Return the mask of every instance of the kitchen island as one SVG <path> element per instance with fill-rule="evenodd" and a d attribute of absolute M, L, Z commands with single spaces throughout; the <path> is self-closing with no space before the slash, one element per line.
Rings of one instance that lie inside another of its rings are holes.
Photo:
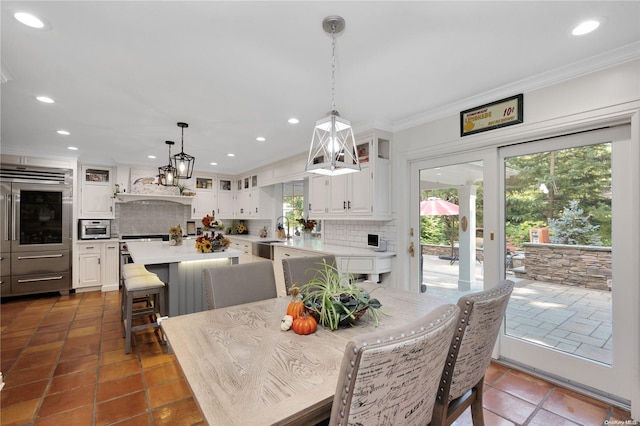
<path fill-rule="evenodd" d="M 157 274 L 161 280 L 168 284 L 167 298 L 168 313 L 170 317 L 207 310 L 206 297 L 202 284 L 202 270 L 223 265 L 236 264 L 241 253 L 234 249 L 209 253 L 197 253 L 195 247 L 195 240 L 186 239 L 181 246 L 173 246 L 166 242 L 155 241 L 131 242 L 127 244 L 132 259 L 135 263 L 145 265 L 148 270 Z"/>
<path fill-rule="evenodd" d="M 367 279 L 375 283 L 379 283 L 381 274 L 391 272 L 392 258 L 397 254 L 391 251 L 377 252 L 369 248 L 363 248 L 326 244 L 318 239 L 295 239 L 273 243 L 274 249 L 274 268 L 278 295 L 282 296 L 286 295 L 282 265 L 282 258 L 316 256 L 324 254 L 331 254 L 335 255 L 338 269 L 343 273 L 347 273 L 355 275 L 366 275 Z"/>

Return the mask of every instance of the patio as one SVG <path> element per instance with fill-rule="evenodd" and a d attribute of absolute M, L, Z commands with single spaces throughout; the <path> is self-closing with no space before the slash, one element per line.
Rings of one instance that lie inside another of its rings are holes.
<path fill-rule="evenodd" d="M 520 279 L 509 273 L 508 278 L 516 283 L 506 314 L 507 334 L 578 356 L 611 365 L 612 331 L 611 292 L 593 289 L 587 289 L 538 281 Z M 457 292 L 458 263 L 451 264 L 449 260 L 440 259 L 436 256 L 423 255 L 423 282 L 427 287 L 427 292 L 455 303 L 461 295 L 482 290 L 483 280 L 483 268 L 480 262 L 476 262 L 476 282 L 468 292 Z"/>

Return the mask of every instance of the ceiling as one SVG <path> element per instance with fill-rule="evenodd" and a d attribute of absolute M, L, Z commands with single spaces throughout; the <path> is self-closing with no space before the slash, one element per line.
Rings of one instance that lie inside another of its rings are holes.
<path fill-rule="evenodd" d="M 640 1 L 542 1 L 538 2 L 364 1 L 283 1 L 111 2 L 1 1 L 1 34 L 2 38 L 1 133 L 2 152 L 49 156 L 73 156 L 85 163 L 161 166 L 168 162 L 167 139 L 180 143 L 179 120 L 189 124 L 184 135 L 184 151 L 196 157 L 196 170 L 228 174 L 238 174 L 308 150 L 314 122 L 326 115 L 331 106 L 331 38 L 320 26 L 324 17 L 338 14 L 346 18 L 346 30 L 337 37 L 336 106 L 343 117 L 351 121 L 357 131 L 373 127 L 396 131 L 488 102 L 598 69 L 640 57 Z M 571 29 L 582 20 L 597 17 L 604 22 L 594 33 L 579 37 L 571 36 Z M 12 17 L 17 10 L 31 12 L 46 22 L 42 30 L 26 27 Z M 55 100 L 55 104 L 41 104 L 34 97 L 45 94 Z M 286 123 L 291 116 L 299 119 L 297 126 Z M 55 133 L 62 128 L 71 134 L 66 136 Z"/>

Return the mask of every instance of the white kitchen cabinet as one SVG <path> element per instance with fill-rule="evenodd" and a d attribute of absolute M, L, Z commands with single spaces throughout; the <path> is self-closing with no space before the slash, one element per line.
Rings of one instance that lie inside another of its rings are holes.
<path fill-rule="evenodd" d="M 86 166 L 82 166 L 81 170 L 80 199 L 80 207 L 79 218 L 93 218 L 110 219 L 115 218 L 114 201 L 113 195 L 115 191 L 113 183 L 115 176 L 115 172 L 114 168 L 108 167 Z"/>
<path fill-rule="evenodd" d="M 255 219 L 260 218 L 261 213 L 260 208 L 260 189 L 258 186 L 258 174 L 253 174 L 251 175 L 242 177 L 238 180 L 236 196 L 236 206 L 237 218 L 246 219 Z"/>
<path fill-rule="evenodd" d="M 235 201 L 233 187 L 233 179 L 229 177 L 218 177 L 217 195 L 217 200 L 216 217 L 222 219 L 234 219 L 234 203 Z"/>
<path fill-rule="evenodd" d="M 310 181 L 310 215 L 315 218 L 375 219 L 382 220 L 387 220 L 391 219 L 389 138 L 382 138 L 383 132 L 375 131 L 356 137 L 356 144 L 362 171 L 338 176 L 311 176 Z"/>
<path fill-rule="evenodd" d="M 211 215 L 217 209 L 215 183 L 215 178 L 208 176 L 199 176 L 192 179 L 193 188 L 195 195 L 192 201 L 192 206 L 191 210 L 193 219 L 200 219 L 207 215 Z"/>
<path fill-rule="evenodd" d="M 119 245 L 117 241 L 82 241 L 77 244 L 76 250 L 78 254 L 78 262 L 79 270 L 77 284 L 73 287 L 78 289 L 100 287 L 102 291 L 117 291 L 119 287 Z"/>
<path fill-rule="evenodd" d="M 226 236 L 231 242 L 229 247 L 236 249 L 241 251 L 241 255 L 239 257 L 239 262 L 240 264 L 253 262 L 252 246 L 252 242 L 244 239 L 238 238 L 234 238 L 230 236 Z"/>

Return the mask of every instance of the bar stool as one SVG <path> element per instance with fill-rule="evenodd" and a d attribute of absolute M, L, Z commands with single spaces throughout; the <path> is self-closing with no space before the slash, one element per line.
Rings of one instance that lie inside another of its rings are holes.
<path fill-rule="evenodd" d="M 160 328 L 157 319 L 161 317 L 165 311 L 165 284 L 155 274 L 150 273 L 128 277 L 124 283 L 122 299 L 123 335 L 126 339 L 125 353 L 131 353 L 131 336 L 132 332 L 150 328 Z M 148 306 L 133 308 L 134 299 L 141 296 L 153 297 L 153 302 Z M 134 318 L 144 317 L 145 316 L 152 316 L 152 322 L 133 326 L 132 322 Z"/>
<path fill-rule="evenodd" d="M 153 276 L 157 277 L 157 274 L 148 271 L 144 265 L 140 264 L 130 263 L 122 265 L 121 273 L 122 283 L 123 292 L 121 300 L 121 321 L 125 320 L 124 319 L 125 306 L 124 287 L 124 283 L 126 279 L 139 276 Z M 151 301 L 148 295 L 142 294 L 134 298 L 133 303 L 137 303 L 144 302 L 148 308 L 151 306 Z"/>

